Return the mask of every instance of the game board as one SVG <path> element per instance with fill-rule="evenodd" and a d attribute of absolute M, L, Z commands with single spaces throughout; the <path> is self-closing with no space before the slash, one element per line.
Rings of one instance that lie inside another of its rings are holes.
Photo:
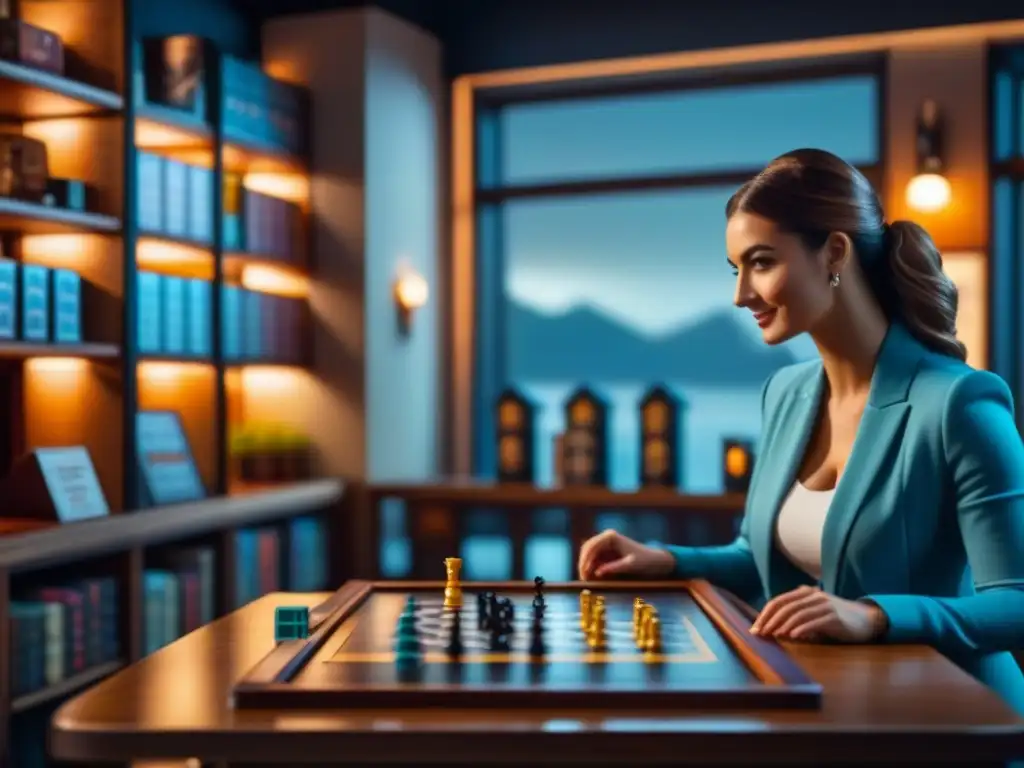
<path fill-rule="evenodd" d="M 545 655 L 536 658 L 526 652 L 533 584 L 526 583 L 463 584 L 462 631 L 464 652 L 455 660 L 446 653 L 448 619 L 442 606 L 444 583 L 350 582 L 311 614 L 309 638 L 284 641 L 233 687 L 234 707 L 311 710 L 380 707 L 572 707 L 605 709 L 668 708 L 815 708 L 820 706 L 821 687 L 806 676 L 778 644 L 749 634 L 749 621 L 730 598 L 705 582 L 617 583 L 590 585 L 595 594 L 604 597 L 607 614 L 606 649 L 594 652 L 585 642 L 578 615 L 579 583 L 546 586 Z M 514 599 L 515 627 L 508 651 L 491 651 L 488 634 L 476 628 L 474 594 L 483 589 Z M 422 658 L 413 670 L 396 663 L 393 649 L 396 624 L 410 594 L 416 599 Z M 632 602 L 638 596 L 657 607 L 662 623 L 662 646 L 658 653 L 637 650 L 632 635 Z"/>
<path fill-rule="evenodd" d="M 531 618 L 531 595 L 509 595 L 515 606 L 515 625 L 509 653 L 491 651 L 488 633 L 477 626 L 475 592 L 471 589 L 465 593 L 462 629 L 464 652 L 459 659 L 461 664 L 562 663 L 584 661 L 591 663 L 713 663 L 718 659 L 689 616 L 683 615 L 665 625 L 662 637 L 663 649 L 657 653 L 647 653 L 637 650 L 633 635 L 631 596 L 620 594 L 607 596 L 608 619 L 605 650 L 593 651 L 588 646 L 581 626 L 578 599 L 571 593 L 557 593 L 547 596 L 544 623 L 547 652 L 538 660 L 527 653 Z M 417 596 L 416 614 L 425 663 L 451 663 L 445 651 L 453 613 L 444 609 L 442 596 L 435 594 Z M 385 648 L 363 635 L 366 630 L 358 626 L 328 662 L 394 664 L 394 632 L 387 636 Z M 674 598 L 649 594 L 640 596 L 655 605 L 675 603 Z"/>

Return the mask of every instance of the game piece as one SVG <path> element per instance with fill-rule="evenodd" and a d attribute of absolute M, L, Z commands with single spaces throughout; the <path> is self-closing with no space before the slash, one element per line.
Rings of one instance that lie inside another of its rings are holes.
<path fill-rule="evenodd" d="M 646 650 L 651 631 L 652 621 L 657 615 L 656 609 L 651 604 L 645 604 L 641 610 L 640 623 L 636 641 L 638 650 Z"/>
<path fill-rule="evenodd" d="M 275 610 L 274 638 L 276 643 L 292 640 L 305 639 L 309 636 L 309 607 L 283 606 L 278 606 Z"/>
<path fill-rule="evenodd" d="M 415 598 L 413 595 L 409 595 L 406 602 L 404 612 L 415 613 L 417 607 L 417 603 Z"/>
<path fill-rule="evenodd" d="M 591 621 L 592 597 L 590 590 L 585 589 L 580 592 L 580 621 L 581 627 L 584 631 L 588 631 Z"/>
<path fill-rule="evenodd" d="M 644 647 L 645 652 L 651 653 L 655 653 L 661 650 L 661 631 L 660 620 L 656 614 L 649 617 Z"/>
<path fill-rule="evenodd" d="M 444 592 L 444 607 L 447 609 L 456 609 L 462 607 L 462 593 L 460 579 L 462 560 L 458 558 L 451 557 L 444 560 L 445 565 L 447 581 Z"/>
<path fill-rule="evenodd" d="M 535 616 L 531 624 L 531 630 L 530 643 L 528 652 L 531 657 L 540 657 L 546 654 L 546 646 L 543 634 L 544 629 L 542 620 Z"/>
<path fill-rule="evenodd" d="M 544 599 L 543 589 L 546 582 L 542 577 L 538 576 L 534 578 L 535 592 L 535 599 L 539 598 L 542 603 Z"/>
<path fill-rule="evenodd" d="M 514 605 L 511 598 L 502 598 L 499 602 L 498 609 L 499 613 L 504 617 L 504 621 L 510 630 L 514 623 L 514 616 L 515 612 Z"/>
<path fill-rule="evenodd" d="M 546 608 L 546 604 L 543 599 L 544 598 L 535 597 L 532 604 L 533 612 L 533 618 L 536 619 L 543 618 Z"/>
<path fill-rule="evenodd" d="M 638 639 L 641 619 L 644 604 L 644 600 L 639 597 L 634 598 L 633 611 L 633 616 L 632 620 L 634 639 Z"/>
<path fill-rule="evenodd" d="M 402 668 L 414 667 L 418 665 L 422 656 L 419 638 L 415 623 L 415 617 L 411 614 L 403 614 L 399 619 L 396 635 L 395 652 L 395 663 Z"/>
<path fill-rule="evenodd" d="M 477 593 L 477 623 L 479 631 L 487 628 L 488 621 L 489 594 L 485 592 Z"/>
<path fill-rule="evenodd" d="M 607 646 L 605 608 L 603 604 L 599 604 L 594 607 L 592 623 L 588 635 L 588 645 L 593 650 L 604 650 Z"/>
<path fill-rule="evenodd" d="M 603 596 L 594 596 L 592 600 L 591 615 L 591 626 L 594 622 L 594 618 L 599 611 L 604 612 L 605 608 L 605 601 Z M 588 627 L 588 634 L 592 631 L 592 627 Z"/>
<path fill-rule="evenodd" d="M 497 619 L 499 606 L 499 599 L 495 593 L 491 592 L 488 595 L 488 626 L 492 626 Z"/>
<path fill-rule="evenodd" d="M 445 651 L 450 658 L 457 658 L 461 656 L 464 650 L 461 626 L 461 612 L 457 611 L 453 611 L 451 615 L 451 621 L 449 625 L 449 636 L 447 645 Z"/>
<path fill-rule="evenodd" d="M 396 651 L 399 643 L 405 642 L 405 647 L 408 648 L 412 646 L 412 641 L 415 640 L 417 650 L 419 647 L 419 634 L 415 615 L 404 611 L 399 617 L 397 622 L 395 635 L 396 641 Z"/>

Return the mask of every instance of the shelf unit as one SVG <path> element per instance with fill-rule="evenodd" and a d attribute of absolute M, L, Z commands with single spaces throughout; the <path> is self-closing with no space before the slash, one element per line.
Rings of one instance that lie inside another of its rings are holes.
<path fill-rule="evenodd" d="M 308 232 L 309 163 L 306 157 L 235 134 L 225 116 L 225 70 L 238 64 L 204 41 L 202 107 L 191 113 L 146 101 L 143 41 L 132 37 L 133 0 L 79 0 L 71 4 L 24 0 L 18 6 L 25 21 L 58 34 L 70 55 L 67 77 L 0 60 L 0 131 L 20 133 L 46 144 L 50 176 L 84 181 L 90 189 L 86 212 L 0 196 L 0 239 L 4 255 L 20 262 L 74 271 L 111 309 L 90 317 L 81 344 L 0 340 L 0 476 L 6 475 L 19 455 L 41 447 L 86 446 L 112 513 L 111 517 L 39 530 L 4 509 L 0 532 L 0 662 L 11 665 L 13 606 L 36 586 L 43 588 L 86 577 L 112 577 L 117 585 L 119 659 L 103 661 L 15 699 L 8 668 L 0 676 L 0 766 L 10 765 L 7 747 L 11 716 L 29 717 L 142 656 L 147 572 L 161 569 L 164 556 L 186 546 L 201 545 L 214 551 L 217 616 L 236 607 L 241 533 L 266 528 L 278 536 L 280 585 L 288 589 L 290 518 L 312 516 L 331 528 L 337 523 L 343 485 L 308 474 L 298 485 L 281 476 L 259 485 L 242 483 L 229 454 L 231 428 L 257 418 L 308 433 L 311 408 L 299 408 L 318 386 L 307 355 L 269 355 L 226 349 L 227 315 L 224 296 L 236 289 L 297 301 L 308 311 L 308 252 L 288 261 L 265 249 L 251 253 L 228 241 L 225 229 L 225 183 L 236 176 L 247 190 L 290 201 Z M 139 479 L 136 416 L 142 410 L 177 411 L 210 500 L 146 511 Z M 147 303 L 138 286 L 143 272 L 208 283 L 207 347 L 201 354 L 145 350 L 138 323 Z M 202 210 L 209 219 L 207 238 L 146 225 L 143 197 L 151 191 L 139 174 L 143 155 L 208 169 L 210 188 Z M 295 324 L 299 348 L 311 345 L 312 325 Z"/>
<path fill-rule="evenodd" d="M 0 233 L 15 260 L 73 270 L 120 308 L 80 345 L 0 342 L 0 395 L 11 398 L 3 432 L 11 444 L 0 450 L 0 475 L 6 474 L 15 457 L 25 450 L 56 445 L 83 444 L 88 448 L 112 511 L 136 510 L 146 503 L 137 470 L 135 414 L 141 410 L 173 410 L 179 414 L 206 492 L 214 497 L 245 488 L 230 457 L 231 429 L 255 418 L 307 434 L 309 414 L 298 414 L 296 407 L 316 385 L 306 354 L 279 358 L 226 350 L 226 287 L 306 302 L 310 285 L 305 256 L 286 266 L 278 253 L 248 253 L 227 240 L 225 229 L 225 184 L 238 176 L 243 187 L 296 204 L 308 229 L 308 158 L 233 132 L 225 114 L 227 57 L 207 42 L 203 47 L 203 82 L 198 109 L 186 111 L 146 101 L 143 41 L 130 38 L 131 3 L 90 0 L 68 5 L 22 2 L 24 20 L 59 34 L 89 82 L 0 60 L 0 114 L 7 127 L 46 143 L 51 175 L 85 181 L 91 188 L 88 213 L 11 198 L 0 198 Z M 144 350 L 138 320 L 147 300 L 138 287 L 138 274 L 147 273 L 202 282 L 208 298 L 209 340 L 201 354 Z M 210 188 L 203 207 L 208 218 L 208 237 L 195 237 L 146 224 L 142 199 L 152 192 L 138 170 L 142 154 L 208 170 Z M 311 344 L 309 322 L 301 323 L 301 347 Z M 41 405 L 59 400 L 60 419 Z"/>
<path fill-rule="evenodd" d="M 215 599 L 217 617 L 237 607 L 237 540 L 241 532 L 257 528 L 272 528 L 286 538 L 293 519 L 314 517 L 326 523 L 329 584 L 340 583 L 352 575 L 341 568 L 348 558 L 338 556 L 350 542 L 348 506 L 358 499 L 340 480 L 320 480 L 278 488 L 249 496 L 243 495 L 86 521 L 69 526 L 29 532 L 0 540 L 0 658 L 7 660 L 13 646 L 10 624 L 12 602 L 26 583 L 53 583 L 72 573 L 82 577 L 112 576 L 117 584 L 117 635 L 119 652 L 117 658 L 103 661 L 24 695 L 12 696 L 9 675 L 0 676 L 0 745 L 16 735 L 10 719 L 21 716 L 37 719 L 17 726 L 18 731 L 30 731 L 40 745 L 49 711 L 68 697 L 142 657 L 147 611 L 144 601 L 144 575 L 149 563 L 168 551 L 197 546 L 208 547 L 214 554 L 217 590 Z M 17 765 L 16 758 L 0 749 L 0 766 Z M 290 572 L 287 548 L 280 570 Z"/>

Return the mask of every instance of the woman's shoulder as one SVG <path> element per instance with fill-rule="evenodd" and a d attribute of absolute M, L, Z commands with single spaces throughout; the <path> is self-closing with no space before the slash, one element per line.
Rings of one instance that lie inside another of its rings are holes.
<path fill-rule="evenodd" d="M 1013 399 L 1009 387 L 1001 377 L 987 370 L 977 369 L 958 359 L 937 353 L 923 355 L 909 395 L 911 402 L 917 404 L 931 404 L 944 410 L 962 407 L 971 401 L 983 399 L 994 399 L 1013 409 Z"/>

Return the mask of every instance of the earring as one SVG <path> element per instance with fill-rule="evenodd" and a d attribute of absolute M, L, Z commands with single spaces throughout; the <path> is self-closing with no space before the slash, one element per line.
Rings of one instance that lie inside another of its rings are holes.
<path fill-rule="evenodd" d="M 839 273 L 832 273 L 830 277 L 829 283 L 831 287 L 835 288 L 839 286 L 840 282 L 840 277 Z"/>

